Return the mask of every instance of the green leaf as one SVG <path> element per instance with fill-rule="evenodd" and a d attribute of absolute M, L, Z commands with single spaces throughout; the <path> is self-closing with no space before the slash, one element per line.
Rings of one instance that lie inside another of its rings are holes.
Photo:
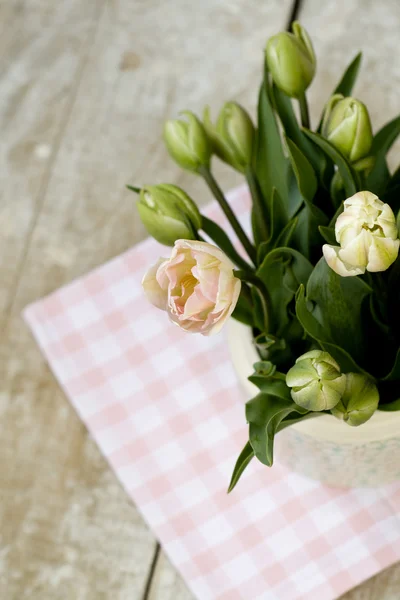
<path fill-rule="evenodd" d="M 268 254 L 256 273 L 265 284 L 270 294 L 272 313 L 270 316 L 270 333 L 280 336 L 283 331 L 289 322 L 288 306 L 293 299 L 298 287 L 301 283 L 305 284 L 308 280 L 313 268 L 310 262 L 300 253 L 290 248 L 277 248 Z"/>
<path fill-rule="evenodd" d="M 322 174 L 326 167 L 326 157 L 310 141 L 304 134 L 300 127 L 294 112 L 291 99 L 273 84 L 272 93 L 275 108 L 280 118 L 286 136 L 292 140 L 305 156 L 312 166 L 316 173 Z"/>
<path fill-rule="evenodd" d="M 253 317 L 255 326 L 259 331 L 263 332 L 265 328 L 264 310 L 262 301 L 259 290 L 252 285 L 251 291 L 252 295 L 253 307 L 254 307 L 253 312 Z"/>
<path fill-rule="evenodd" d="M 286 384 L 286 378 L 284 374 L 276 371 L 275 365 L 268 361 L 262 361 L 254 364 L 255 373 L 248 378 L 250 382 L 257 386 L 260 390 L 260 391 L 277 397 L 285 401 L 291 401 L 290 390 Z"/>
<path fill-rule="evenodd" d="M 325 226 L 319 226 L 319 231 L 322 236 L 328 244 L 335 245 L 337 245 L 336 237 L 335 236 L 335 232 L 334 228 Z"/>
<path fill-rule="evenodd" d="M 298 219 L 299 218 L 295 217 L 290 220 L 287 224 L 282 230 L 276 240 L 275 247 L 277 248 L 282 247 L 286 247 L 290 246 L 290 243 L 298 223 Z"/>
<path fill-rule="evenodd" d="M 306 334 L 316 341 L 324 351 L 328 352 L 338 363 L 344 373 L 351 372 L 358 372 L 370 376 L 367 372 L 360 368 L 347 351 L 333 343 L 328 337 L 322 326 L 308 308 L 306 299 L 304 286 L 301 285 L 296 296 L 296 314 Z"/>
<path fill-rule="evenodd" d="M 254 308 L 251 290 L 246 283 L 242 282 L 241 291 L 235 308 L 231 316 L 238 321 L 247 325 L 250 327 L 254 327 L 256 325 L 254 317 Z"/>
<path fill-rule="evenodd" d="M 272 199 L 273 189 L 276 188 L 285 206 L 287 206 L 288 191 L 287 186 L 287 160 L 284 155 L 280 134 L 272 107 L 268 95 L 267 84 L 265 80 L 260 88 L 258 108 L 258 128 L 256 138 L 255 167 L 257 180 L 258 180 L 264 199 L 269 206 Z"/>
<path fill-rule="evenodd" d="M 273 360 L 278 363 L 282 358 L 283 360 L 290 350 L 289 349 L 285 338 L 278 338 L 272 334 L 266 333 L 261 333 L 254 338 L 254 343 L 260 356 L 266 360 Z"/>
<path fill-rule="evenodd" d="M 141 188 L 129 185 L 126 185 L 126 188 L 129 190 L 134 192 L 138 194 L 141 192 Z"/>
<path fill-rule="evenodd" d="M 346 97 L 351 95 L 359 70 L 361 63 L 363 53 L 359 52 L 347 68 L 340 81 L 331 95 L 337 94 L 341 94 Z"/>
<path fill-rule="evenodd" d="M 324 258 L 321 258 L 315 267 L 308 281 L 307 288 L 307 299 L 315 304 L 313 314 L 322 326 L 325 334 L 331 341 L 347 351 L 357 362 L 361 360 L 364 354 L 367 341 L 364 336 L 364 329 L 362 319 L 362 306 L 365 298 L 370 295 L 371 289 L 360 277 L 341 277 L 329 267 Z"/>
<path fill-rule="evenodd" d="M 300 192 L 296 177 L 294 173 L 293 168 L 289 164 L 288 183 L 289 187 L 288 204 L 288 217 L 291 219 L 297 214 L 301 207 L 305 203 Z"/>
<path fill-rule="evenodd" d="M 287 146 L 291 163 L 297 182 L 298 188 L 306 206 L 298 215 L 298 226 L 295 235 L 296 244 L 298 248 L 305 256 L 309 257 L 312 253 L 314 248 L 321 246 L 321 240 L 318 228 L 319 225 L 327 224 L 328 220 L 327 216 L 318 207 L 313 204 L 314 197 L 318 188 L 318 183 L 313 168 L 307 159 L 292 141 L 286 137 Z"/>
<path fill-rule="evenodd" d="M 215 222 L 202 215 L 202 229 L 225 253 L 236 265 L 242 269 L 247 271 L 252 268 L 237 252 L 230 239 L 223 229 Z"/>
<path fill-rule="evenodd" d="M 352 168 L 345 158 L 333 145 L 320 135 L 309 130 L 303 129 L 304 133 L 319 147 L 327 154 L 337 166 L 342 177 L 344 186 L 346 193 L 346 197 L 349 197 L 355 194 L 359 189 L 359 185 L 357 173 Z"/>
<path fill-rule="evenodd" d="M 260 244 L 257 255 L 258 264 L 261 264 L 268 252 L 276 246 L 276 241 L 287 224 L 287 215 L 284 206 L 277 190 L 274 188 L 272 193 L 270 213 L 269 223 L 270 229 L 270 234 L 268 240 Z"/>
<path fill-rule="evenodd" d="M 264 464 L 271 467 L 273 463 L 273 448 L 274 438 L 280 424 L 285 417 L 294 412 L 304 414 L 309 411 L 298 406 L 292 401 L 283 401 L 274 396 L 269 396 L 268 394 L 260 393 L 253 399 L 246 403 L 246 419 L 249 424 L 249 436 L 251 445 L 257 458 Z"/>
<path fill-rule="evenodd" d="M 379 405 L 378 409 L 384 411 L 396 411 L 400 410 L 400 399 L 398 399 L 388 403 L 379 404 Z"/>
<path fill-rule="evenodd" d="M 251 442 L 247 442 L 241 453 L 238 458 L 234 468 L 228 490 L 228 494 L 234 489 L 244 471 L 254 456 L 254 451 L 250 443 Z"/>
<path fill-rule="evenodd" d="M 325 413 L 321 412 L 315 412 L 310 412 L 304 415 L 296 416 L 290 416 L 297 413 L 292 413 L 287 416 L 280 424 L 277 430 L 278 433 L 284 429 L 288 427 L 301 421 L 310 419 L 319 416 L 321 416 Z"/>
<path fill-rule="evenodd" d="M 292 166 L 298 185 L 301 194 L 305 201 L 311 203 L 313 200 L 318 187 L 318 182 L 313 167 L 301 151 L 291 139 L 285 136 L 285 138 Z"/>
<path fill-rule="evenodd" d="M 398 380 L 400 379 L 400 347 L 397 352 L 396 358 L 393 366 L 390 372 L 383 379 L 383 381 L 387 381 Z"/>
<path fill-rule="evenodd" d="M 352 91 L 358 74 L 361 63 L 363 53 L 359 52 L 347 68 L 343 75 L 341 79 L 334 90 L 331 95 L 337 94 L 341 94 L 346 97 L 351 96 Z M 322 127 L 323 115 L 322 115 L 317 131 L 320 132 Z"/>
<path fill-rule="evenodd" d="M 367 184 L 366 188 L 379 196 L 383 194 L 390 180 L 390 175 L 386 160 L 386 155 L 400 133 L 400 117 L 397 117 L 383 127 L 374 137 L 370 153 L 371 155 L 375 156 L 375 164 L 367 178 Z"/>

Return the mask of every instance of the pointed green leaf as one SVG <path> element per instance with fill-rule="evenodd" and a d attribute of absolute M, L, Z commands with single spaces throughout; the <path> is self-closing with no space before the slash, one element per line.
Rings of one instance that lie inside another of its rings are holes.
<path fill-rule="evenodd" d="M 138 194 L 141 192 L 141 188 L 129 185 L 126 185 L 126 188 L 129 190 L 134 192 Z"/>
<path fill-rule="evenodd" d="M 281 121 L 286 136 L 292 140 L 305 156 L 312 166 L 316 173 L 321 174 L 326 167 L 326 159 L 323 153 L 311 143 L 309 139 L 305 136 L 300 127 L 294 112 L 291 99 L 274 85 L 272 86 L 272 94 L 274 101 L 274 105 Z"/>
<path fill-rule="evenodd" d="M 313 249 L 321 245 L 321 238 L 318 229 L 319 225 L 324 225 L 328 223 L 328 218 L 313 202 L 318 187 L 318 183 L 313 168 L 306 158 L 293 142 L 290 138 L 286 138 L 289 155 L 300 193 L 306 205 L 298 215 L 298 225 L 295 234 L 296 245 L 303 254 L 308 257 L 312 254 Z"/>
<path fill-rule="evenodd" d="M 256 174 L 264 199 L 269 206 L 272 198 L 273 188 L 276 188 L 286 207 L 288 194 L 287 185 L 287 161 L 284 155 L 280 134 L 275 117 L 274 112 L 269 99 L 267 89 L 267 83 L 264 81 L 260 89 L 258 108 L 258 126 L 256 138 L 255 166 Z"/>
<path fill-rule="evenodd" d="M 287 247 L 289 246 L 298 222 L 298 218 L 296 217 L 290 220 L 287 224 L 282 230 L 277 239 L 275 245 L 276 248 L 283 247 Z"/>
<path fill-rule="evenodd" d="M 288 218 L 290 219 L 294 217 L 299 211 L 301 207 L 304 203 L 304 201 L 300 192 L 296 177 L 296 176 L 291 165 L 289 165 L 288 182 L 289 189 L 288 196 Z"/>
<path fill-rule="evenodd" d="M 330 227 L 323 226 L 319 226 L 319 230 L 322 236 L 328 244 L 335 245 L 337 245 L 334 228 Z"/>
<path fill-rule="evenodd" d="M 269 220 L 270 234 L 268 240 L 260 244 L 257 255 L 258 264 L 262 263 L 262 262 L 269 251 L 276 247 L 276 241 L 280 234 L 287 224 L 287 215 L 282 201 L 276 188 L 274 188 L 272 194 Z"/>
<path fill-rule="evenodd" d="M 260 393 L 246 404 L 246 418 L 249 424 L 249 436 L 251 445 L 257 458 L 264 464 L 271 467 L 273 463 L 273 450 L 274 438 L 280 424 L 285 417 L 294 412 L 304 414 L 309 411 L 298 406 L 292 401 L 283 401 L 273 396 L 266 394 Z"/>
<path fill-rule="evenodd" d="M 361 63 L 363 53 L 359 52 L 347 68 L 340 81 L 331 95 L 337 94 L 341 94 L 346 97 L 351 95 L 359 70 Z"/>
<path fill-rule="evenodd" d="M 351 167 L 345 158 L 333 145 L 320 135 L 304 128 L 304 133 L 319 147 L 328 155 L 337 166 L 343 179 L 344 187 L 346 192 L 346 196 L 349 197 L 355 194 L 360 189 L 357 174 Z"/>
<path fill-rule="evenodd" d="M 346 97 L 351 96 L 352 92 L 359 70 L 361 63 L 363 53 L 359 52 L 347 68 L 342 77 L 340 81 L 334 90 L 331 95 L 337 94 L 341 94 Z M 322 127 L 323 115 L 322 115 L 317 131 L 320 132 Z"/>
<path fill-rule="evenodd" d="M 230 493 L 234 489 L 244 471 L 254 456 L 254 451 L 250 443 L 251 442 L 247 442 L 241 453 L 238 458 L 234 468 L 229 487 L 227 492 Z"/>
<path fill-rule="evenodd" d="M 317 179 L 313 168 L 308 160 L 301 151 L 291 139 L 285 136 L 285 138 L 293 170 L 296 177 L 300 192 L 305 201 L 311 203 L 313 200 L 318 187 Z"/>

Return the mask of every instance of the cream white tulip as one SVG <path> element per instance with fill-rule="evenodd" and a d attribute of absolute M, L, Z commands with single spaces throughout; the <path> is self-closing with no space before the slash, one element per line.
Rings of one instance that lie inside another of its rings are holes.
<path fill-rule="evenodd" d="M 335 236 L 339 246 L 323 245 L 323 254 L 327 263 L 335 272 L 344 277 L 360 275 L 366 271 L 373 272 L 385 271 L 396 259 L 398 255 L 400 242 L 395 217 L 390 206 L 384 203 L 374 194 L 368 191 L 361 191 L 344 201 L 344 210 L 336 220 L 335 229 Z"/>

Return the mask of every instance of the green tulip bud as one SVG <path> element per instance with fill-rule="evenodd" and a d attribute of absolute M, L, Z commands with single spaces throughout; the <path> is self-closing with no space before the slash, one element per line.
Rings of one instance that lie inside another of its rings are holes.
<path fill-rule="evenodd" d="M 326 139 L 332 143 L 342 154 L 352 162 L 356 162 L 365 157 L 366 157 L 371 148 L 373 138 L 371 124 L 367 108 L 362 102 L 350 97 L 345 98 L 340 94 L 335 94 L 329 101 L 325 110 L 322 128 L 322 133 Z"/>
<path fill-rule="evenodd" d="M 378 407 L 379 401 L 379 393 L 377 388 L 371 379 L 361 374 L 355 373 L 350 373 L 346 375 L 346 383 L 345 390 L 340 401 L 331 411 L 334 416 L 345 421 L 348 424 L 352 426 L 358 426 L 370 419 Z"/>
<path fill-rule="evenodd" d="M 187 116 L 187 121 L 182 119 L 174 120 L 169 120 L 165 123 L 164 130 L 164 140 L 170 155 L 176 161 L 178 165 L 185 169 L 196 172 L 203 166 L 208 168 L 210 163 L 211 153 L 211 146 L 206 132 L 203 125 L 197 117 L 191 111 L 183 111 L 183 114 Z"/>
<path fill-rule="evenodd" d="M 282 32 L 270 38 L 267 43 L 266 50 L 266 60 L 268 68 L 277 87 L 290 97 L 297 98 L 302 96 L 311 83 L 314 77 L 316 69 L 316 58 L 311 41 L 306 31 L 298 22 L 294 22 L 292 26 L 293 33 L 286 32 Z"/>
<path fill-rule="evenodd" d="M 140 192 L 139 201 L 137 205 L 140 217 L 143 223 L 150 235 L 162 244 L 172 247 L 177 239 L 184 239 L 191 240 L 196 239 L 196 231 L 202 227 L 201 215 L 196 205 L 190 197 L 180 188 L 174 185 L 168 184 L 161 184 L 159 185 L 143 187 Z"/>
<path fill-rule="evenodd" d="M 255 130 L 250 117 L 246 111 L 238 104 L 234 102 L 226 102 L 222 108 L 217 119 L 216 126 L 211 123 L 210 110 L 208 106 L 204 109 L 204 116 L 203 120 L 205 129 L 212 144 L 215 154 L 222 160 L 240 172 L 245 172 L 247 166 L 251 163 L 255 134 Z"/>
<path fill-rule="evenodd" d="M 295 364 L 288 372 L 286 376 L 286 383 L 291 389 L 291 394 L 292 398 L 296 404 L 311 411 L 319 411 L 332 409 L 340 401 L 346 385 L 346 376 L 341 374 L 339 366 L 329 353 L 318 350 L 314 350 L 304 354 L 297 359 Z"/>

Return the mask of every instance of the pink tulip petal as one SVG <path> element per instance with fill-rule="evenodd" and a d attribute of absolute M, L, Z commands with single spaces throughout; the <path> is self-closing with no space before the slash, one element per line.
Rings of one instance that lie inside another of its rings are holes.
<path fill-rule="evenodd" d="M 168 261 L 167 259 L 160 258 L 157 263 L 148 269 L 142 280 L 142 286 L 149 300 L 153 305 L 162 310 L 166 310 L 167 308 L 168 294 L 166 286 L 161 286 L 159 281 L 165 283 L 162 275 L 161 274 Z"/>

